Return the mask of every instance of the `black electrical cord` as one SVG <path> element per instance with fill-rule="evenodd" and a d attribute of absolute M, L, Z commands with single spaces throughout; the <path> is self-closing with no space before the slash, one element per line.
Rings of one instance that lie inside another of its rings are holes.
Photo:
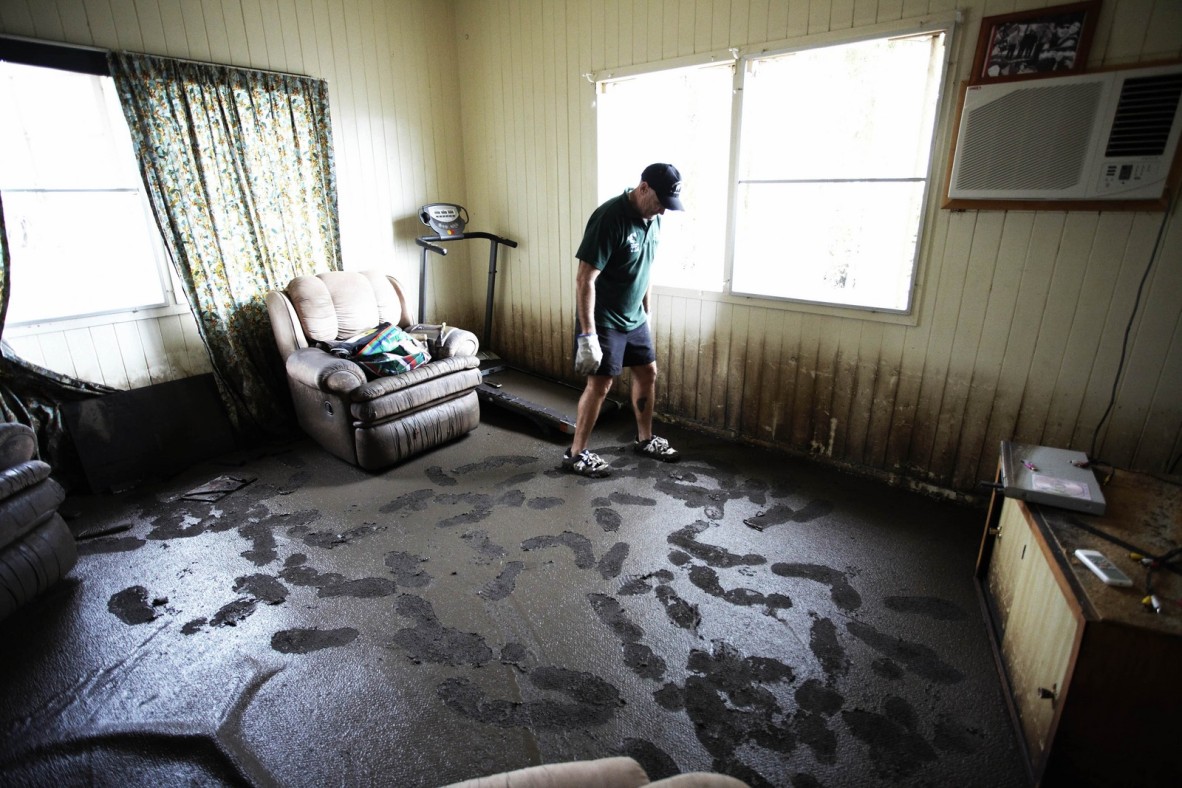
<path fill-rule="evenodd" d="M 1161 556 L 1146 556 L 1142 558 L 1142 563 L 1146 566 L 1145 587 L 1145 595 L 1144 603 L 1153 608 L 1155 612 L 1160 612 L 1160 604 L 1153 587 L 1153 572 L 1160 568 L 1165 568 L 1175 572 L 1179 571 L 1175 564 L 1175 560 L 1182 552 L 1182 547 L 1176 547 Z"/>
<path fill-rule="evenodd" d="M 1135 301 L 1124 334 L 1120 358 L 1113 382 L 1109 402 L 1094 431 L 1089 456 L 1094 456 L 1100 433 L 1114 406 L 1117 392 L 1128 350 L 1129 337 L 1137 315 L 1144 287 L 1160 251 L 1168 220 L 1171 216 L 1176 202 L 1176 195 L 1171 194 L 1166 210 L 1163 214 L 1153 248 L 1137 289 Z M 1171 466 L 1176 465 L 1179 460 L 1175 459 Z"/>
<path fill-rule="evenodd" d="M 1174 559 L 1182 552 L 1182 547 L 1174 548 L 1160 556 L 1154 557 L 1146 550 L 1092 525 L 1070 514 L 1065 520 L 1067 524 L 1089 533 L 1121 548 L 1129 552 L 1158 562 L 1159 568 L 1163 568 L 1178 574 L 1182 574 L 1182 566 L 1177 565 Z"/>

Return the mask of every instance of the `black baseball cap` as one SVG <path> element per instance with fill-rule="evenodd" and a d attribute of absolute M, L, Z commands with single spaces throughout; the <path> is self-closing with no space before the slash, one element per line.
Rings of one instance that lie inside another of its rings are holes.
<path fill-rule="evenodd" d="M 680 199 L 681 186 L 682 186 L 680 173 L 673 165 L 665 163 L 654 163 L 645 168 L 641 176 L 641 180 L 649 185 L 657 195 L 661 203 L 666 209 L 680 211 L 685 209 Z"/>

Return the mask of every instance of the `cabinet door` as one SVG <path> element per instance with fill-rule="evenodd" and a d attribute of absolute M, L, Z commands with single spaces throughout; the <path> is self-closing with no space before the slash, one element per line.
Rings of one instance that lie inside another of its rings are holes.
<path fill-rule="evenodd" d="M 1021 726 L 1034 766 L 1038 770 L 1068 680 L 1067 673 L 1082 627 L 1082 620 L 1060 587 L 1041 540 L 1029 520 L 1025 504 L 1008 499 L 1003 506 L 999 535 L 990 564 L 987 587 L 997 610 L 1001 640 L 1001 653 Z"/>

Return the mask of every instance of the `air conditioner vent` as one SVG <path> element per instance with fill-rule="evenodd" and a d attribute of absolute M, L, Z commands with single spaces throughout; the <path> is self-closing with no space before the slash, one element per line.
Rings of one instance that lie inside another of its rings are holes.
<path fill-rule="evenodd" d="M 1127 79 L 1123 84 L 1105 154 L 1108 158 L 1123 157 L 1161 156 L 1165 150 L 1182 93 L 1182 74 L 1167 74 L 1158 76 Z"/>
<path fill-rule="evenodd" d="M 956 181 L 957 189 L 1053 190 L 1069 188 L 1078 184 L 1083 163 L 1088 154 L 1092 124 L 1102 92 L 1100 85 L 1092 82 L 1061 87 L 1034 87 L 1015 91 L 975 111 L 964 135 L 964 148 Z M 1049 124 L 1047 118 L 1058 134 L 1029 135 L 1027 131 L 1033 124 Z"/>

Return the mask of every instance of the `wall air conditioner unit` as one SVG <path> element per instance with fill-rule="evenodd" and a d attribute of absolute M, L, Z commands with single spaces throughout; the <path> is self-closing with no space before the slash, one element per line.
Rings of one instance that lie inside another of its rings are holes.
<path fill-rule="evenodd" d="M 976 201 L 1030 201 L 1030 207 L 1051 207 L 1050 203 L 1064 202 L 1069 209 L 1074 201 L 1134 206 L 1134 201 L 1157 201 L 1162 205 L 1182 127 L 1182 63 L 1168 65 L 965 86 L 948 182 L 946 207 L 998 207 L 975 205 Z"/>

